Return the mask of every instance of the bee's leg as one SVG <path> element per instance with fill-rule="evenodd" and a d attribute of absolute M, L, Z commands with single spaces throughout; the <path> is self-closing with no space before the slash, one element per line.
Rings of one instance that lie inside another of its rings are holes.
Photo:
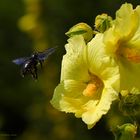
<path fill-rule="evenodd" d="M 24 69 L 21 69 L 21 73 L 20 71 L 22 77 L 25 77 L 25 73 Z"/>
<path fill-rule="evenodd" d="M 37 77 L 36 73 L 32 73 L 32 76 L 35 81 L 37 78 Z"/>
<path fill-rule="evenodd" d="M 37 79 L 38 77 L 37 72 L 37 68 L 38 67 L 34 66 L 34 78 Z"/>
<path fill-rule="evenodd" d="M 42 62 L 44 61 L 40 60 L 39 61 L 41 68 L 43 68 Z"/>
<path fill-rule="evenodd" d="M 37 79 L 36 78 L 34 71 L 31 69 L 29 69 L 29 71 L 33 79 Z"/>

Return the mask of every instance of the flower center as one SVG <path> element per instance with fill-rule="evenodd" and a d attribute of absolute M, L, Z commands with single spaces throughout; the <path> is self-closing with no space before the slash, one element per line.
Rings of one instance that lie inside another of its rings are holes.
<path fill-rule="evenodd" d="M 136 49 L 132 48 L 125 48 L 123 52 L 123 56 L 125 56 L 128 60 L 133 62 L 138 63 L 140 62 L 140 51 Z"/>
<path fill-rule="evenodd" d="M 95 96 L 95 95 L 99 90 L 100 89 L 101 90 L 103 86 L 103 83 L 97 76 L 89 74 L 91 75 L 91 79 L 90 80 L 87 84 L 87 86 L 83 92 L 83 95 L 87 97 L 91 97 Z"/>
<path fill-rule="evenodd" d="M 117 51 L 117 54 L 128 59 L 129 61 L 137 63 L 140 63 L 140 50 L 139 50 L 135 48 L 123 47 L 124 44 L 122 44 Z"/>

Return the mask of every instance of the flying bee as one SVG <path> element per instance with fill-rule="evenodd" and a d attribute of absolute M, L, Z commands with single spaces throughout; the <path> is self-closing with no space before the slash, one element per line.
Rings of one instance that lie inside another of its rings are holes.
<path fill-rule="evenodd" d="M 38 78 L 37 71 L 37 66 L 39 63 L 42 69 L 42 64 L 48 57 L 50 55 L 55 52 L 56 48 L 50 48 L 48 49 L 47 49 L 42 52 L 34 52 L 30 57 L 26 57 L 18 58 L 12 61 L 14 63 L 18 65 L 21 65 L 21 73 L 23 77 L 28 74 L 31 74 L 32 75 L 33 79 L 37 79 Z"/>

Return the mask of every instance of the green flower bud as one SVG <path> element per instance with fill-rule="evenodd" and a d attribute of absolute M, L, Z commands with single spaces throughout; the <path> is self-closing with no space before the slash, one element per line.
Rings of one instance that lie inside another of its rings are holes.
<path fill-rule="evenodd" d="M 75 35 L 83 35 L 84 38 L 86 42 L 90 41 L 92 39 L 93 35 L 93 30 L 92 29 L 88 24 L 84 23 L 79 23 L 73 26 L 73 27 L 69 29 L 69 31 L 65 33 L 68 37 L 71 37 Z"/>
<path fill-rule="evenodd" d="M 132 116 L 132 117 L 138 114 L 140 110 L 140 92 L 136 91 L 138 90 L 132 89 L 130 93 L 127 91 L 122 91 L 121 94 L 121 99 L 119 103 L 119 108 L 121 112 L 123 112 L 124 115 L 128 116 Z"/>
<path fill-rule="evenodd" d="M 95 25 L 95 30 L 96 30 L 102 33 L 109 29 L 112 25 L 112 17 L 111 17 L 106 14 L 103 14 L 96 16 L 95 20 L 95 24 L 94 27 Z"/>
<path fill-rule="evenodd" d="M 124 124 L 121 126 L 117 126 L 115 130 L 113 130 L 115 138 L 115 140 L 134 140 L 135 134 L 136 136 L 137 129 L 138 128 L 134 125 L 130 123 L 126 123 L 128 124 Z"/>

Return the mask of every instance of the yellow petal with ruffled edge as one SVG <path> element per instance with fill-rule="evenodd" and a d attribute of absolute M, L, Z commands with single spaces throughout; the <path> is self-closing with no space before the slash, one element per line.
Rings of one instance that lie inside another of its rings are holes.
<path fill-rule="evenodd" d="M 123 55 L 130 61 L 136 63 L 140 63 L 140 23 L 133 37 L 132 36 L 132 40 L 131 38 L 127 43 L 126 41 L 124 53 Z M 138 18 L 139 20 L 139 24 L 140 22 L 140 6 L 137 6 L 135 10 L 137 12 L 138 16 L 137 20 Z"/>
<path fill-rule="evenodd" d="M 78 80 L 85 81 L 85 82 L 89 80 L 89 76 L 86 65 L 84 62 L 83 57 L 83 51 L 86 46 L 84 39 L 80 34 L 80 36 L 76 35 L 78 36 L 74 36 L 69 39 L 68 38 L 68 42 L 65 46 L 66 51 L 66 55 L 63 56 L 61 72 L 61 81 L 68 79 Z"/>
<path fill-rule="evenodd" d="M 133 42 L 137 44 L 140 44 L 140 6 L 137 6 L 135 10 L 137 14 L 138 15 L 137 20 L 139 20 L 138 25 L 138 27 L 132 39 L 130 40 Z M 137 23 L 138 22 L 134 23 L 137 24 Z M 137 46 L 137 45 L 136 44 L 136 46 Z"/>
<path fill-rule="evenodd" d="M 126 41 L 132 38 L 134 35 L 138 27 L 139 23 L 138 15 L 136 11 L 134 10 L 133 9 L 132 4 L 131 4 L 126 3 L 122 5 L 120 9 L 116 12 L 116 17 L 115 21 L 114 25 L 115 23 L 115 27 L 114 31 L 120 36 L 121 40 L 122 41 Z"/>
<path fill-rule="evenodd" d="M 139 26 L 139 15 L 137 11 L 133 9 L 132 5 L 126 3 L 121 6 L 121 7 L 116 13 L 116 19 L 114 20 L 113 27 L 109 29 L 109 30 L 104 33 L 104 38 L 103 40 L 106 45 L 105 47 L 106 47 L 107 52 L 111 53 L 115 55 L 117 55 L 116 54 L 119 49 L 123 47 L 123 45 L 129 42 L 134 36 Z"/>
<path fill-rule="evenodd" d="M 78 36 L 74 36 L 69 39 L 68 38 L 68 42 L 65 46 L 66 50 L 66 54 L 64 56 L 62 61 L 61 76 L 61 83 L 56 87 L 53 98 L 52 98 L 51 102 L 54 107 L 62 111 L 75 113 L 75 115 L 80 117 L 81 115 L 82 109 L 81 110 L 82 105 L 86 102 L 84 101 L 87 100 L 83 94 L 82 94 L 87 85 L 86 84 L 87 80 L 88 82 L 90 78 L 88 71 L 88 69 L 84 61 L 83 54 L 84 48 L 87 47 L 85 43 L 84 38 L 80 35 L 76 35 Z"/>
<path fill-rule="evenodd" d="M 112 28 L 111 28 L 105 32 L 103 37 L 103 41 L 105 45 L 106 51 L 108 54 L 111 54 L 115 56 L 116 54 L 116 52 L 119 46 L 119 42 L 118 44 L 120 38 L 119 35 L 118 37 L 116 33 L 115 35 L 114 28 L 113 26 Z"/>
<path fill-rule="evenodd" d="M 86 88 L 86 84 L 83 83 L 79 81 L 71 80 L 66 80 L 62 82 L 56 87 L 56 88 L 54 92 L 53 99 L 52 97 L 51 103 L 54 107 L 62 111 L 68 112 L 71 113 L 79 114 L 79 112 L 82 112 L 82 106 L 87 100 L 85 97 L 84 99 L 82 93 L 85 88 Z"/>
<path fill-rule="evenodd" d="M 112 103 L 116 97 L 115 92 L 112 88 L 107 87 L 106 89 L 106 86 L 102 92 L 101 98 L 100 99 L 97 103 L 96 105 L 94 101 L 93 103 L 93 100 L 89 101 L 85 106 L 85 107 L 87 111 L 84 114 L 83 112 L 82 119 L 86 124 L 87 124 L 89 129 L 93 127 L 101 118 L 104 115 L 108 112 L 110 108 Z"/>

